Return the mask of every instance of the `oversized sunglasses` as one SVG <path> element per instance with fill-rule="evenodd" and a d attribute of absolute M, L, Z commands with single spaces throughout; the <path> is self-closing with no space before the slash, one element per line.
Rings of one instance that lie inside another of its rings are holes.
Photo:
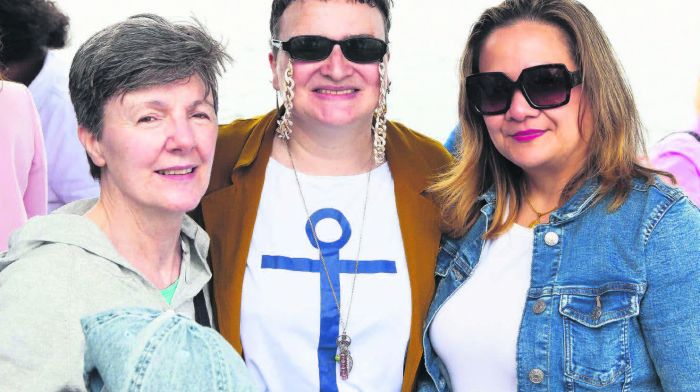
<path fill-rule="evenodd" d="M 322 36 L 308 35 L 293 37 L 286 41 L 282 41 L 274 39 L 271 40 L 271 45 L 276 48 L 285 50 L 293 59 L 307 61 L 320 61 L 329 57 L 335 45 L 339 45 L 343 54 L 347 60 L 357 63 L 369 63 L 381 61 L 387 51 L 388 47 L 387 43 L 379 39 L 370 37 L 357 37 L 349 38 L 339 41 L 330 39 Z"/>
<path fill-rule="evenodd" d="M 495 115 L 507 112 L 511 105 L 513 95 L 516 89 L 520 90 L 530 106 L 536 109 L 550 109 L 565 105 L 569 102 L 571 89 L 582 82 L 582 76 L 581 71 L 570 72 L 564 64 L 546 64 L 523 69 L 517 80 L 513 82 L 503 72 L 493 72 L 479 73 L 468 76 L 466 80 L 467 96 L 471 106 L 476 112 L 482 115 Z"/>

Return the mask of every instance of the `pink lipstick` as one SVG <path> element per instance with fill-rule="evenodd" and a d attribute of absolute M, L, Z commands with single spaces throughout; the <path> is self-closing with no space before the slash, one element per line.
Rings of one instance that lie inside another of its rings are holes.
<path fill-rule="evenodd" d="M 545 132 L 544 130 L 536 129 L 529 129 L 517 132 L 510 136 L 519 142 L 527 142 L 535 139 L 543 135 Z"/>

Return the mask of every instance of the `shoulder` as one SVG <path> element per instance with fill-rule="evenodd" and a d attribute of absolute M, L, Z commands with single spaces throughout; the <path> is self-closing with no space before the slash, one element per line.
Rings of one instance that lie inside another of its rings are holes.
<path fill-rule="evenodd" d="M 8 263 L 7 267 L 1 270 L 0 281 L 0 285 L 4 285 L 11 281 L 21 281 L 38 283 L 42 282 L 53 286 L 66 280 L 57 278 L 64 275 L 66 271 L 70 270 L 72 265 L 76 264 L 83 256 L 76 247 L 59 243 L 47 243 L 22 252 L 16 256 L 12 249 L 0 255 L 0 263 Z"/>
<path fill-rule="evenodd" d="M 694 162 L 700 165 L 700 141 L 694 135 L 689 132 L 677 132 L 669 135 L 660 141 L 650 149 L 649 158 L 652 164 L 664 166 L 664 160 L 673 159 L 679 156 L 685 157 L 690 162 Z"/>
<path fill-rule="evenodd" d="M 640 197 L 646 201 L 649 205 L 667 204 L 669 205 L 674 203 L 685 197 L 685 195 L 682 190 L 663 181 L 659 176 L 655 176 L 654 181 L 650 183 L 645 182 L 643 179 L 634 179 L 632 183 L 632 197 Z"/>
<path fill-rule="evenodd" d="M 643 210 L 644 243 L 646 243 L 655 234 L 665 236 L 667 231 L 686 234 L 690 231 L 700 234 L 700 211 L 680 188 L 667 184 L 657 176 L 652 183 L 646 183 L 641 180 L 634 180 L 631 193 L 625 204 L 631 204 Z"/>
<path fill-rule="evenodd" d="M 228 152 L 238 150 L 240 150 L 245 142 L 251 134 L 269 114 L 249 118 L 237 119 L 227 124 L 219 125 L 219 130 L 217 144 L 217 152 Z"/>
<path fill-rule="evenodd" d="M 411 159 L 421 162 L 434 169 L 444 167 L 453 161 L 453 157 L 441 143 L 398 122 L 393 121 L 389 121 L 387 143 L 392 143 L 396 148 L 397 153 L 411 155 Z"/>
<path fill-rule="evenodd" d="M 0 373 L 6 372 L 3 385 L 16 385 L 18 389 L 33 388 L 40 390 L 55 390 L 67 384 L 76 385 L 82 374 L 82 333 L 79 322 L 83 307 L 82 300 L 90 297 L 77 293 L 95 286 L 95 282 L 81 279 L 78 274 L 91 269 L 81 263 L 86 253 L 65 244 L 54 243 L 41 246 L 25 254 L 0 273 L 0 308 L 6 321 L 0 331 L 0 356 L 9 361 L 0 361 Z M 29 379 L 37 375 L 41 375 L 40 379 Z"/>
<path fill-rule="evenodd" d="M 0 81 L 0 122 L 0 131 L 4 136 L 11 135 L 18 137 L 22 140 L 34 140 L 34 134 L 38 134 L 41 130 L 36 109 L 29 90 L 23 85 L 14 82 Z"/>
<path fill-rule="evenodd" d="M 79 280 L 76 274 L 81 268 L 85 256 L 85 252 L 69 245 L 58 243 L 49 243 L 40 245 L 17 256 L 13 255 L 11 250 L 5 254 L 0 254 L 0 307 L 11 313 L 11 308 L 19 312 L 24 308 L 42 309 L 55 306 L 66 307 L 71 301 L 71 294 L 74 289 L 73 285 Z"/>
<path fill-rule="evenodd" d="M 0 97 L 4 103 L 4 101 L 10 102 L 10 100 L 15 99 L 30 99 L 29 91 L 26 86 L 18 83 L 8 81 L 4 81 L 0 80 Z"/>
<path fill-rule="evenodd" d="M 22 84 L 0 80 L 0 108 L 3 113 L 2 117 L 4 122 L 7 118 L 27 116 L 27 111 L 31 113 L 36 111 L 29 89 Z"/>

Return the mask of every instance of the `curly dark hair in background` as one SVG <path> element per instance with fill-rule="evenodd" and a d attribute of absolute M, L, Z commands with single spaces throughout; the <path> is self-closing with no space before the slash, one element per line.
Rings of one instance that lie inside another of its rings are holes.
<path fill-rule="evenodd" d="M 0 54 L 0 62 L 7 64 L 11 62 L 22 60 L 48 49 L 60 49 L 66 45 L 69 23 L 69 18 L 58 9 L 54 2 L 45 0 L 0 0 L 0 27 L 3 50 Z"/>

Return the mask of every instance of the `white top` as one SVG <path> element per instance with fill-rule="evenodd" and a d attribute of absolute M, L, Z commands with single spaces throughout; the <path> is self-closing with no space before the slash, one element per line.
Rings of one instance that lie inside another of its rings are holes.
<path fill-rule="evenodd" d="M 68 86 L 67 67 L 57 58 L 53 52 L 49 51 L 47 55 L 42 69 L 28 87 L 31 92 L 41 120 L 47 158 L 48 178 L 48 208 L 49 212 L 63 205 L 76 200 L 88 198 L 96 198 L 99 194 L 99 185 L 91 176 L 86 153 L 77 136 L 77 122 L 75 112 L 69 96 Z"/>
<path fill-rule="evenodd" d="M 367 182 L 367 174 L 348 176 L 311 176 L 298 173 L 302 189 L 320 241 L 331 279 L 339 283 L 342 317 L 346 320 L 351 294 L 359 239 L 362 234 L 359 268 L 347 332 L 352 340 L 350 350 L 354 365 L 347 381 L 341 380 L 338 366 L 334 360 L 339 329 L 338 314 L 326 273 L 319 260 L 319 253 L 311 236 L 307 231 L 307 217 L 293 172 L 271 158 L 268 165 L 249 252 L 243 285 L 240 329 L 244 355 L 252 379 L 261 389 L 269 391 L 399 391 L 402 384 L 404 359 L 409 336 L 411 313 L 411 293 L 404 249 L 395 202 L 393 181 L 387 163 L 371 171 L 366 217 L 363 230 L 362 214 Z"/>
<path fill-rule="evenodd" d="M 517 392 L 517 377 L 516 358 L 517 340 L 530 282 L 534 235 L 533 230 L 514 224 L 510 230 L 493 240 L 486 241 L 476 268 L 466 282 L 453 293 L 436 314 L 429 331 L 429 336 L 435 351 L 447 368 L 453 391 L 486 392 L 494 391 L 505 392 Z"/>

